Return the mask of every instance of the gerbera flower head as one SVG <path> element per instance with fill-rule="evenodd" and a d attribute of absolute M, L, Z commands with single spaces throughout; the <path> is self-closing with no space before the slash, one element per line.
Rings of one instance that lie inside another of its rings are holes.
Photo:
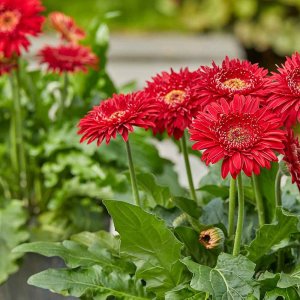
<path fill-rule="evenodd" d="M 95 69 L 97 69 L 99 61 L 98 57 L 92 52 L 90 48 L 79 45 L 70 44 L 53 47 L 51 46 L 46 46 L 40 51 L 40 55 L 42 62 L 48 64 L 48 70 L 59 73 L 68 72 L 72 73 L 81 71 L 86 73 L 89 67 Z"/>
<path fill-rule="evenodd" d="M 78 133 L 83 135 L 80 142 L 87 140 L 88 144 L 96 140 L 98 147 L 105 138 L 107 144 L 109 143 L 111 138 L 116 138 L 117 133 L 121 135 L 124 141 L 128 141 L 128 134 L 134 130 L 133 126 L 141 127 L 146 129 L 150 127 L 154 126 L 153 119 L 154 116 L 157 112 L 157 106 L 147 100 L 148 98 L 144 92 L 134 92 L 136 93 L 127 94 L 113 95 L 113 97 L 102 102 L 98 106 L 94 106 L 93 108 L 85 117 L 81 119 L 78 125 L 79 129 Z"/>
<path fill-rule="evenodd" d="M 234 179 L 242 170 L 247 176 L 251 176 L 254 171 L 255 175 L 260 173 L 260 167 L 270 168 L 270 161 L 278 161 L 274 151 L 282 152 L 284 147 L 283 142 L 285 136 L 285 132 L 279 129 L 281 120 L 265 108 L 260 108 L 260 103 L 258 99 L 248 96 L 235 95 L 233 100 L 229 104 L 225 99 L 221 99 L 219 103 L 213 103 L 207 106 L 206 110 L 199 113 L 193 122 L 190 130 L 191 140 L 196 141 L 192 148 L 196 150 L 205 150 L 202 156 L 207 165 L 211 163 L 213 164 L 223 159 L 222 166 L 222 177 L 225 178 L 229 172 Z"/>
<path fill-rule="evenodd" d="M 84 30 L 79 27 L 78 27 L 73 18 L 64 14 L 60 12 L 52 12 L 49 16 L 50 21 L 54 29 L 58 31 L 61 35 L 62 39 L 67 40 L 65 41 L 77 44 L 80 40 L 84 39 L 86 35 L 84 31 Z"/>
<path fill-rule="evenodd" d="M 4 54 L 0 52 L 0 75 L 2 75 L 6 73 L 10 73 L 12 70 L 17 68 L 17 58 L 14 54 L 12 57 L 8 57 L 4 56 Z"/>
<path fill-rule="evenodd" d="M 267 94 L 267 86 L 270 80 L 267 78 L 268 70 L 259 67 L 258 64 L 252 64 L 248 61 L 241 61 L 238 59 L 229 59 L 227 56 L 223 61 L 221 66 L 216 65 L 214 61 L 211 66 L 213 67 L 203 66 L 198 69 L 198 78 L 195 83 L 198 95 L 202 99 L 202 103 L 204 106 L 212 102 L 218 101 L 223 98 L 230 102 L 235 94 L 244 95 L 249 95 L 257 97 L 261 99 L 262 103 L 266 100 Z"/>
<path fill-rule="evenodd" d="M 193 87 L 193 82 L 197 76 L 196 72 L 191 72 L 186 68 L 176 72 L 172 70 L 169 72 L 163 72 L 152 78 L 152 81 L 148 81 L 145 90 L 149 95 L 151 101 L 156 102 L 159 107 L 159 112 L 156 118 L 153 130 L 154 133 L 161 133 L 166 130 L 169 136 L 173 136 L 177 139 L 181 138 L 185 129 L 191 124 L 193 118 L 197 113 L 199 109 L 198 99 Z"/>
<path fill-rule="evenodd" d="M 44 17 L 39 14 L 44 10 L 44 9 L 39 0 L 0 0 L 0 51 L 4 53 L 5 56 L 10 57 L 14 54 L 20 55 L 21 49 L 24 48 L 27 50 L 30 44 L 28 37 L 29 35 L 36 36 L 40 33 Z"/>
<path fill-rule="evenodd" d="M 300 147 L 298 138 L 294 136 L 293 130 L 289 129 L 286 141 L 284 142 L 285 146 L 284 151 L 284 156 L 283 160 L 285 161 L 292 178 L 292 183 L 296 183 L 300 191 Z"/>
<path fill-rule="evenodd" d="M 278 73 L 272 73 L 271 80 L 272 80 L 269 88 L 270 90 L 270 96 L 268 100 L 268 104 L 271 109 L 276 113 L 281 115 L 283 121 L 287 127 L 290 127 L 296 123 L 296 121 L 300 122 L 300 57 L 299 53 L 295 53 L 291 57 L 287 57 L 285 62 L 282 67 L 278 68 Z"/>

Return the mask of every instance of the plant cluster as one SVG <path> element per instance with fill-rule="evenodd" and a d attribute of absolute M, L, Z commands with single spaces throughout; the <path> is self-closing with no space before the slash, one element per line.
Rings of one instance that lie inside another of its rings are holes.
<path fill-rule="evenodd" d="M 116 92 L 106 73 L 101 73 L 101 66 L 92 50 L 79 44 L 84 33 L 70 17 L 57 13 L 50 18 L 66 43 L 62 46 L 41 51 L 42 60 L 48 64 L 48 70 L 63 78 L 61 97 L 57 111 L 58 127 L 61 127 L 67 117 L 80 119 L 77 126 L 81 141 L 100 146 L 99 150 L 89 150 L 91 146 L 68 145 L 68 151 L 75 151 L 74 173 L 82 181 L 56 189 L 58 194 L 65 189 L 73 195 L 69 208 L 80 210 L 73 224 L 81 223 L 84 205 L 90 213 L 93 206 L 99 209 L 88 197 L 78 198 L 82 182 L 86 182 L 84 196 L 90 196 L 94 181 L 96 186 L 100 185 L 101 198 L 119 234 L 114 235 L 104 231 L 90 232 L 94 229 L 71 235 L 62 242 L 39 241 L 15 246 L 28 238 L 24 229 L 18 230 L 26 220 L 18 201 L 5 201 L 1 212 L 8 232 L 21 232 L 11 240 L 8 235 L 3 236 L 13 261 L 26 252 L 38 253 L 48 257 L 60 256 L 67 266 L 60 269 L 48 269 L 29 278 L 30 284 L 62 294 L 88 299 L 210 299 L 214 300 L 233 299 L 261 300 L 300 299 L 299 210 L 300 152 L 297 125 L 300 121 L 300 55 L 296 52 L 273 74 L 255 64 L 226 57 L 221 65 L 202 66 L 194 72 L 187 69 L 164 71 L 149 80 L 144 89 L 136 92 Z M 21 96 L 26 94 L 19 77 L 22 70 L 18 57 L 22 43 L 15 43 L 11 53 L 5 49 L 9 42 L 2 47 L 4 62 L 16 59 L 12 68 L 4 68 L 13 83 L 11 91 L 15 92 L 10 122 L 12 156 L 10 160 L 18 175 L 15 193 L 26 204 L 31 203 L 33 192 L 29 193 L 28 156 L 25 148 Z M 169 171 L 164 175 L 146 170 L 148 151 L 139 157 L 132 152 L 133 147 L 144 150 L 145 140 L 152 134 L 172 139 L 179 144 L 184 159 L 189 186 L 189 195 L 175 183 Z M 91 78 L 83 84 L 88 92 L 104 87 L 107 94 L 104 100 L 92 107 L 78 105 L 75 115 L 67 102 L 70 82 L 69 73 L 85 71 L 88 66 L 96 69 L 91 71 L 96 84 L 91 87 Z M 124 183 L 130 182 L 132 192 L 112 201 L 104 191 L 108 186 L 118 191 L 117 175 L 107 178 L 106 169 L 102 174 L 96 163 L 115 156 L 115 165 L 123 159 L 119 148 L 126 149 L 129 172 L 124 173 Z M 4 1 L 0 13 L 0 27 L 8 34 L 32 34 L 21 26 L 24 16 L 21 8 L 9 6 L 13 3 Z M 194 151 L 208 166 L 208 173 L 195 188 L 189 158 Z M 65 152 L 54 167 L 49 161 L 45 179 L 57 181 L 61 170 L 70 164 L 69 152 Z M 2 15 L 14 15 L 5 24 L 1 26 Z M 20 215 L 20 222 L 8 222 L 15 213 Z M 28 0 L 27 7 L 40 5 L 37 0 Z M 43 141 L 38 132 L 35 143 L 36 147 Z M 65 208 L 58 205 L 57 211 L 64 214 Z M 47 131 L 47 138 L 56 137 L 56 132 L 52 135 Z M 60 195 L 61 205 L 65 204 L 64 197 Z M 45 145 L 46 152 L 54 146 Z M 69 133 L 64 130 L 62 140 Z M 27 94 L 26 103 L 32 104 Z M 83 110 L 90 111 L 83 117 Z M 40 11 L 34 10 L 32 17 Z"/>

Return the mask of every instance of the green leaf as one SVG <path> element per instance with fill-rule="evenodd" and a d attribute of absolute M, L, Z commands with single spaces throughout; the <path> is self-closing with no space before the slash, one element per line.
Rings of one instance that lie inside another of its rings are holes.
<path fill-rule="evenodd" d="M 207 192 L 211 194 L 216 197 L 220 197 L 225 199 L 226 198 L 229 196 L 229 190 L 228 186 L 209 185 L 204 185 L 206 186 L 202 186 L 199 190 Z"/>
<path fill-rule="evenodd" d="M 281 273 L 280 276 L 280 278 L 277 284 L 278 287 L 281 288 L 298 287 L 300 286 L 300 271 L 297 271 L 290 274 Z"/>
<path fill-rule="evenodd" d="M 96 234 L 88 233 L 84 233 L 74 236 L 75 241 L 66 240 L 60 243 L 46 242 L 37 242 L 20 245 L 13 250 L 14 253 L 27 252 L 34 252 L 49 257 L 59 257 L 63 259 L 67 266 L 71 268 L 84 267 L 89 267 L 97 264 L 102 266 L 103 268 L 115 270 L 131 272 L 134 273 L 135 269 L 132 264 L 112 255 L 111 251 L 112 241 L 113 237 L 106 233 L 102 238 L 101 232 Z M 82 239 L 85 243 L 81 243 Z M 106 239 L 107 244 L 104 244 Z M 112 250 L 116 252 L 115 249 Z"/>
<path fill-rule="evenodd" d="M 171 291 L 167 292 L 165 296 L 165 300 L 204 300 L 208 299 L 207 295 L 206 293 L 193 290 L 190 286 L 184 285 L 180 285 Z"/>
<path fill-rule="evenodd" d="M 202 223 L 205 224 L 210 225 L 223 223 L 226 227 L 227 221 L 227 219 L 224 212 L 224 202 L 221 198 L 216 198 L 212 200 L 203 208 L 203 213 L 201 219 Z"/>
<path fill-rule="evenodd" d="M 28 232 L 23 229 L 23 227 L 27 220 L 27 214 L 22 205 L 22 202 L 17 200 L 6 201 L 2 204 L 0 200 L 0 263 L 0 283 L 4 282 L 10 274 L 11 274 L 18 270 L 17 259 L 23 255 L 20 253 L 12 253 L 11 250 L 19 244 L 25 241 L 29 238 Z"/>
<path fill-rule="evenodd" d="M 50 269 L 34 275 L 29 278 L 28 283 L 32 285 L 59 293 L 65 296 L 71 295 L 77 297 L 85 296 L 89 299 L 104 300 L 109 296 L 114 296 L 118 299 L 123 300 L 138 300 L 149 299 L 144 291 L 143 285 L 139 282 L 135 283 L 135 280 L 130 275 L 117 272 L 105 271 L 101 266 L 95 265 L 90 268 L 84 269 L 57 269 L 59 270 Z"/>
<path fill-rule="evenodd" d="M 275 181 L 278 169 L 278 163 L 272 163 L 272 165 L 271 169 L 262 168 L 259 176 L 258 177 L 257 175 L 259 188 L 264 201 L 263 200 L 266 216 L 267 221 L 268 223 L 272 222 L 275 216 L 276 212 L 275 186 Z"/>
<path fill-rule="evenodd" d="M 218 259 L 217 265 L 213 268 L 195 263 L 188 258 L 184 258 L 183 262 L 193 274 L 193 277 L 191 283 L 191 287 L 196 290 L 209 293 L 213 298 L 215 300 L 234 300 L 249 299 L 248 296 L 252 296 L 258 297 L 259 293 L 256 282 L 253 279 L 255 264 L 242 255 L 235 257 L 228 254 L 222 253 Z"/>
<path fill-rule="evenodd" d="M 182 211 L 186 213 L 190 216 L 198 220 L 201 215 L 202 211 L 201 209 L 194 200 L 189 199 L 182 197 L 174 197 L 173 200 L 177 207 L 181 209 Z"/>
<path fill-rule="evenodd" d="M 147 287 L 157 293 L 162 294 L 178 285 L 183 279 L 184 266 L 179 262 L 182 244 L 178 241 L 170 230 L 166 226 L 164 222 L 153 215 L 144 211 L 139 207 L 124 202 L 116 201 L 109 201 L 105 200 L 104 203 L 113 219 L 117 230 L 120 234 L 121 238 L 121 252 L 130 255 L 137 266 L 136 278 L 144 279 L 147 283 Z"/>
<path fill-rule="evenodd" d="M 253 261 L 257 261 L 263 256 L 272 252 L 272 248 L 276 246 L 276 250 L 280 249 L 279 248 L 278 244 L 282 241 L 290 237 L 291 234 L 298 232 L 299 218 L 295 215 L 278 208 L 276 222 L 270 224 L 266 224 L 261 227 L 257 232 L 256 237 L 247 248 L 248 253 L 247 257 Z"/>
<path fill-rule="evenodd" d="M 275 289 L 267 292 L 264 298 L 264 300 L 280 300 L 278 299 L 287 300 L 294 300 L 299 299 L 300 295 L 295 288 L 291 288 L 283 289 L 277 288 Z"/>
<path fill-rule="evenodd" d="M 141 173 L 136 175 L 137 181 L 139 188 L 145 192 L 145 196 L 147 200 L 149 207 L 153 208 L 157 205 L 164 206 L 162 207 L 170 208 L 174 207 L 174 205 L 172 201 L 172 196 L 168 187 L 166 186 L 162 186 L 158 184 L 154 175 L 152 174 Z"/>

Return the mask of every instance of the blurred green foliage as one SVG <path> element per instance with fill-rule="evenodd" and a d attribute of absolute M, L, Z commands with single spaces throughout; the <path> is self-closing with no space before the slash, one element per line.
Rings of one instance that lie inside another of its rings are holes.
<path fill-rule="evenodd" d="M 100 17 L 112 17 L 110 24 L 112 29 L 137 31 L 168 30 L 203 32 L 221 30 L 233 31 L 245 47 L 262 52 L 272 49 L 277 54 L 281 56 L 288 55 L 300 48 L 300 0 L 294 0 L 171 0 L 154 0 L 150 1 L 130 0 L 88 0 L 84 1 L 74 0 L 71 5 L 68 1 L 50 0 L 43 1 L 49 11 L 54 10 L 60 10 L 75 17 L 81 25 L 86 25 L 96 14 Z"/>

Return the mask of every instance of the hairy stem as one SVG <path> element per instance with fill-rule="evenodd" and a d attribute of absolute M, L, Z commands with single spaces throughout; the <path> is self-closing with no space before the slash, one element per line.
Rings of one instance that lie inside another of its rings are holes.
<path fill-rule="evenodd" d="M 129 167 L 130 175 L 132 190 L 134 198 L 135 203 L 137 206 L 141 206 L 138 190 L 136 177 L 134 168 L 132 156 L 129 140 L 124 144 L 126 144 L 126 148 L 128 157 L 128 163 Z"/>
<path fill-rule="evenodd" d="M 236 192 L 236 180 L 232 178 L 231 178 L 230 182 L 229 199 L 229 207 L 228 226 L 228 234 L 229 238 L 233 236 L 234 234 L 234 230 L 235 204 L 236 200 L 235 196 Z"/>
<path fill-rule="evenodd" d="M 185 164 L 186 172 L 188 180 L 189 185 L 190 193 L 191 198 L 195 201 L 197 201 L 197 198 L 194 186 L 192 174 L 189 159 L 187 145 L 185 133 L 185 131 L 181 139 L 181 148 L 183 155 Z"/>
<path fill-rule="evenodd" d="M 261 194 L 259 189 L 257 177 L 254 173 L 252 176 L 252 183 L 255 197 L 256 201 L 256 205 L 258 213 L 259 225 L 260 227 L 264 225 L 265 223 L 265 214 L 263 202 Z"/>
<path fill-rule="evenodd" d="M 63 119 L 64 110 L 65 110 L 66 101 L 68 97 L 68 87 L 69 81 L 68 74 L 66 71 L 63 75 L 63 83 L 61 93 L 60 113 L 60 119 Z"/>
<path fill-rule="evenodd" d="M 17 157 L 13 159 L 15 164 L 17 161 L 17 168 L 16 168 L 19 173 L 19 181 L 21 194 L 21 198 L 27 201 L 29 200 L 28 192 L 27 169 L 26 154 L 24 144 L 24 140 L 22 111 L 20 99 L 20 83 L 18 71 L 14 71 L 11 75 L 11 79 L 13 95 L 14 115 L 13 117 L 15 134 L 14 139 L 16 149 Z"/>
<path fill-rule="evenodd" d="M 276 206 L 282 206 L 281 193 L 281 182 L 282 174 L 280 169 L 279 169 L 276 176 L 275 183 L 275 192 Z"/>
<path fill-rule="evenodd" d="M 240 173 L 237 178 L 238 194 L 238 216 L 237 225 L 234 243 L 233 254 L 235 256 L 239 255 L 241 242 L 242 233 L 244 220 L 244 193 L 243 188 L 242 177 L 241 173 Z"/>

